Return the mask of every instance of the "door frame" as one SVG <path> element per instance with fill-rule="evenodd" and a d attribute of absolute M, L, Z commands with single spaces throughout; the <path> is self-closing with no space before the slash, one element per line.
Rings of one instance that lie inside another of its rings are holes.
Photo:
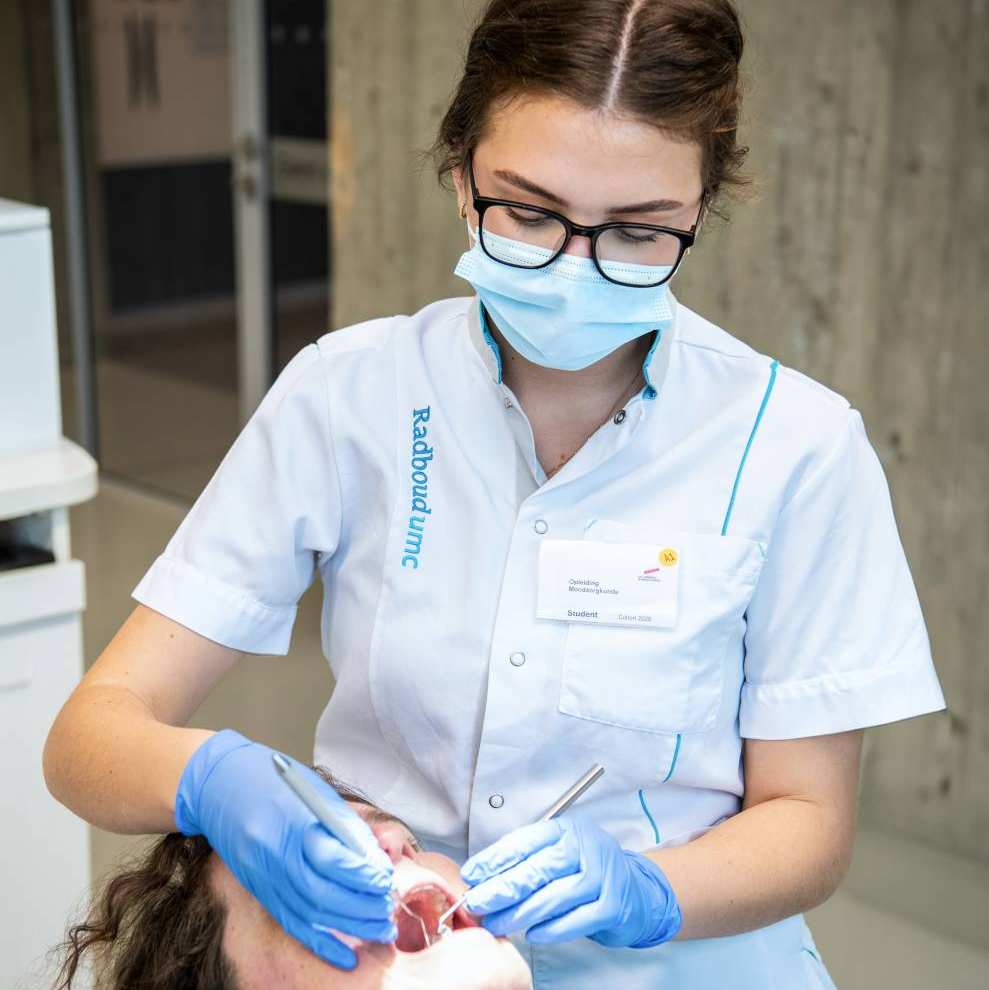
<path fill-rule="evenodd" d="M 265 0 L 232 0 L 230 4 L 232 145 L 231 152 L 235 253 L 235 282 L 237 321 L 238 395 L 241 424 L 248 420 L 272 382 L 274 362 L 274 335 L 275 317 L 272 279 L 270 143 L 268 129 L 267 96 L 268 90 L 266 49 L 267 13 Z"/>

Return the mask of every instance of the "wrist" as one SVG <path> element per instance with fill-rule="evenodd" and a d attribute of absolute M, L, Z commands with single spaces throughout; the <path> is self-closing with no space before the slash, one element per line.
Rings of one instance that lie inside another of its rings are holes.
<path fill-rule="evenodd" d="M 192 753 L 181 774 L 174 801 L 176 829 L 188 836 L 203 834 L 203 828 L 200 819 L 200 806 L 204 785 L 221 761 L 236 750 L 253 744 L 250 740 L 234 730 L 225 729 L 210 734 Z"/>
<path fill-rule="evenodd" d="M 643 906 L 643 923 L 640 933 L 628 946 L 634 948 L 647 948 L 673 939 L 682 927 L 682 914 L 675 894 L 664 872 L 653 860 L 641 853 L 624 850 L 626 859 L 635 876 Z"/>

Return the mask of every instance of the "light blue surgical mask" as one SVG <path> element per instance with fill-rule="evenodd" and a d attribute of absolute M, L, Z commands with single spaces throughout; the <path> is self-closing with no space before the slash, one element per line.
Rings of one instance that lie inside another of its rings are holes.
<path fill-rule="evenodd" d="M 600 360 L 624 344 L 650 332 L 667 328 L 674 320 L 666 283 L 646 288 L 616 284 L 601 276 L 592 259 L 563 254 L 550 265 L 539 269 L 511 267 L 486 255 L 468 221 L 467 228 L 474 245 L 461 256 L 453 272 L 471 283 L 481 301 L 510 345 L 525 358 L 542 366 L 563 370 L 581 370 Z M 545 261 L 553 252 L 485 231 L 486 244 L 497 242 L 496 251 L 513 260 L 529 263 Z M 643 282 L 652 282 L 667 275 L 673 266 L 651 266 L 603 261 L 602 265 L 609 274 L 633 272 Z"/>

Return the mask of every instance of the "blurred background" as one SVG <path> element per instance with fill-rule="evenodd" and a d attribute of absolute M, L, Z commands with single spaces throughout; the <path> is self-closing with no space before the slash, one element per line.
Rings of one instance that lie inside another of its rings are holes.
<path fill-rule="evenodd" d="M 0 0 L 0 197 L 45 206 L 51 215 L 63 432 L 99 461 L 99 493 L 70 511 L 73 555 L 86 564 L 85 663 L 92 663 L 134 606 L 129 593 L 178 525 L 277 372 L 305 344 L 327 331 L 375 316 L 413 312 L 433 299 L 472 293 L 451 271 L 466 243 L 454 196 L 441 190 L 419 154 L 431 141 L 456 81 L 479 0 Z M 742 129 L 759 195 L 706 228 L 673 287 L 680 300 L 757 348 L 840 391 L 860 410 L 889 477 L 903 542 L 918 586 L 949 711 L 867 732 L 857 854 L 842 890 L 807 918 L 835 981 L 842 989 L 989 986 L 989 568 L 989 387 L 989 245 L 989 4 L 984 0 L 818 0 L 738 0 L 746 31 L 747 99 Z M 231 727 L 304 758 L 311 756 L 312 730 L 333 686 L 320 647 L 318 586 L 304 600 L 288 658 L 247 658 L 198 713 L 198 724 Z M 90 830 L 92 866 L 97 877 L 137 841 Z"/>

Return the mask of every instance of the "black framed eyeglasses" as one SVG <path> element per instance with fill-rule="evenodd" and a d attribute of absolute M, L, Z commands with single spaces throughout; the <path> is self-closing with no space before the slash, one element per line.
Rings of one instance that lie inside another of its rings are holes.
<path fill-rule="evenodd" d="M 683 258 L 695 241 L 696 230 L 707 196 L 707 190 L 702 193 L 696 222 L 688 231 L 659 225 L 613 221 L 591 226 L 578 225 L 558 212 L 530 204 L 481 196 L 477 192 L 472 163 L 473 149 L 468 153 L 467 164 L 473 205 L 478 215 L 479 236 L 482 249 L 495 260 L 514 267 L 536 269 L 550 265 L 563 253 L 573 236 L 585 236 L 591 240 L 591 254 L 598 272 L 607 280 L 622 285 L 646 288 L 661 285 L 674 276 Z M 669 271 L 657 279 L 656 266 L 669 267 Z"/>

